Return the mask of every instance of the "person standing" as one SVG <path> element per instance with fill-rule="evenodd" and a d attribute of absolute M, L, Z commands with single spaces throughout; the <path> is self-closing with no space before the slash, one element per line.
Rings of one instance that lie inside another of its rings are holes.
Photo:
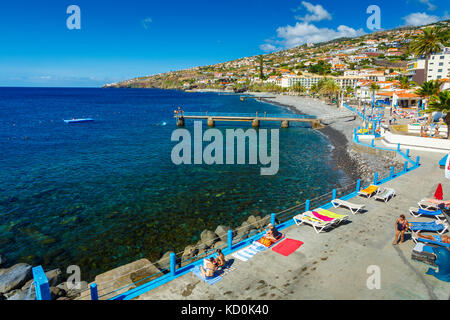
<path fill-rule="evenodd" d="M 396 245 L 398 244 L 398 239 L 400 234 L 400 243 L 403 243 L 404 241 L 404 234 L 407 229 L 408 229 L 409 225 L 409 224 L 404 215 L 403 214 L 396 220 L 395 225 L 395 232 L 396 230 L 394 242 L 393 244 Z"/>

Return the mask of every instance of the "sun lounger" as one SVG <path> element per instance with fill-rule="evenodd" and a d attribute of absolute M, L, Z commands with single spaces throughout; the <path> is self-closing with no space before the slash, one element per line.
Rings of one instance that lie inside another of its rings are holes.
<path fill-rule="evenodd" d="M 385 202 L 385 203 L 391 199 L 392 198 L 396 196 L 395 190 L 390 188 L 384 188 L 382 191 L 377 193 L 374 198 L 376 200 L 380 200 Z"/>
<path fill-rule="evenodd" d="M 379 191 L 379 187 L 374 185 L 370 185 L 370 186 L 364 189 L 359 191 L 358 194 L 358 195 L 363 196 L 369 198 L 373 195 L 378 193 Z"/>
<path fill-rule="evenodd" d="M 419 208 L 412 207 L 411 206 L 409 210 L 411 214 L 412 215 L 417 218 L 418 217 L 423 216 L 434 217 L 438 220 L 443 220 L 446 218 L 445 217 L 440 209 L 438 210 L 427 210 Z"/>
<path fill-rule="evenodd" d="M 319 233 L 323 231 L 327 228 L 333 227 L 335 225 L 339 222 L 339 220 L 334 218 L 330 218 L 322 219 L 320 214 L 315 214 L 311 211 L 308 211 L 301 214 L 297 215 L 293 217 L 294 222 L 298 225 L 304 224 L 308 224 L 312 226 L 316 232 L 317 233 Z"/>
<path fill-rule="evenodd" d="M 420 237 L 417 232 L 413 232 L 412 235 L 412 237 L 413 241 L 417 243 L 419 241 L 425 243 L 433 244 L 438 245 L 444 247 L 450 248 L 450 244 L 449 243 L 445 243 L 441 241 L 439 241 L 440 237 L 441 236 L 433 236 L 438 239 L 435 240 L 437 241 Z"/>
<path fill-rule="evenodd" d="M 443 234 L 448 228 L 448 224 L 444 222 L 439 220 L 434 220 L 436 221 L 428 222 L 411 222 L 413 225 L 409 227 L 411 231 L 417 232 L 424 231 L 436 232 L 439 234 Z"/>
<path fill-rule="evenodd" d="M 444 204 L 446 207 L 450 206 L 450 201 L 443 201 L 432 199 L 422 199 L 422 200 L 418 202 L 418 204 L 421 209 L 430 210 L 437 210 L 439 209 L 438 205 L 440 204 Z"/>
<path fill-rule="evenodd" d="M 352 213 L 352 214 L 356 214 L 357 213 L 361 210 L 365 208 L 365 205 L 355 204 L 352 203 L 344 200 L 339 199 L 335 199 L 331 201 L 332 204 L 335 208 L 340 207 L 345 207 L 349 209 Z"/>
<path fill-rule="evenodd" d="M 338 214 L 331 211 L 320 208 L 319 208 L 314 211 L 313 212 L 313 213 L 316 212 L 321 215 L 332 219 L 337 219 L 338 221 L 336 222 L 340 223 L 340 222 L 348 219 L 348 215 Z"/>

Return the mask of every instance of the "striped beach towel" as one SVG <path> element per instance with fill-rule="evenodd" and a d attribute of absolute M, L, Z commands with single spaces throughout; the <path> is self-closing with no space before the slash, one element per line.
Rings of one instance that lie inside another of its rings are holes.
<path fill-rule="evenodd" d="M 255 241 L 248 247 L 240 250 L 232 254 L 234 257 L 242 261 L 247 261 L 253 257 L 254 255 L 267 249 L 267 247 L 260 243 L 256 241 Z"/>
<path fill-rule="evenodd" d="M 228 274 L 234 270 L 234 268 L 230 266 L 225 266 L 219 270 L 216 271 L 213 277 L 209 278 L 210 279 L 205 279 L 201 274 L 200 266 L 195 266 L 192 271 L 194 275 L 198 276 L 197 277 L 211 285 L 212 285 L 218 282 L 223 279 L 224 276 Z"/>

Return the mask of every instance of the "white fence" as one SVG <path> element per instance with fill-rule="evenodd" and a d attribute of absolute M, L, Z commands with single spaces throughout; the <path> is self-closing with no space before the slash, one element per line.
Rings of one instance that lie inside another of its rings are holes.
<path fill-rule="evenodd" d="M 386 131 L 383 136 L 383 143 L 388 146 L 394 147 L 400 143 L 403 148 L 407 148 L 416 150 L 420 150 L 433 152 L 446 153 L 450 152 L 450 140 L 445 139 L 429 138 L 413 136 L 402 135 L 394 134 L 388 131 Z"/>

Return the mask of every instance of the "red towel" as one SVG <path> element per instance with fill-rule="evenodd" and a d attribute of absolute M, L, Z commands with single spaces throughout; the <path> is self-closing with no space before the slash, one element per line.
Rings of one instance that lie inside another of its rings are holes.
<path fill-rule="evenodd" d="M 288 256 L 298 249 L 303 243 L 304 242 L 292 239 L 287 239 L 271 249 L 276 252 L 285 256 Z"/>
<path fill-rule="evenodd" d="M 434 195 L 434 198 L 438 200 L 443 200 L 443 191 L 441 183 L 439 183 L 439 184 Z"/>

